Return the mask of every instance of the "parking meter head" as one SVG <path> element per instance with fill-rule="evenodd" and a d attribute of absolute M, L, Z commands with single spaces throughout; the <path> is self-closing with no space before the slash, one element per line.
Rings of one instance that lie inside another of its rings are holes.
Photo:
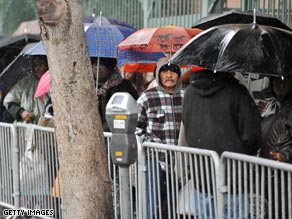
<path fill-rule="evenodd" d="M 106 107 L 106 119 L 109 127 L 112 133 L 112 138 L 110 144 L 111 157 L 114 163 L 120 165 L 129 165 L 135 162 L 137 158 L 137 144 L 135 132 L 137 124 L 138 113 L 137 106 L 135 99 L 128 93 L 124 92 L 116 92 L 110 99 Z"/>

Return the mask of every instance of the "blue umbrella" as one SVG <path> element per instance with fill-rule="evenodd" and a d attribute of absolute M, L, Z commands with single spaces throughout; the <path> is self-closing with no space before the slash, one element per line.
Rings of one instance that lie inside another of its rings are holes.
<path fill-rule="evenodd" d="M 103 25 L 117 25 L 126 27 L 131 29 L 135 29 L 135 28 L 125 21 L 117 19 L 109 18 L 107 18 L 103 16 L 100 16 L 98 17 L 92 22 L 97 23 Z"/>
<path fill-rule="evenodd" d="M 113 25 L 101 25 L 97 23 L 92 23 L 88 28 L 85 33 L 86 35 L 86 39 L 90 57 L 100 57 L 117 58 L 118 52 L 118 45 L 127 37 L 136 31 L 135 29 L 128 28 L 123 26 Z"/>
<path fill-rule="evenodd" d="M 25 50 L 22 51 L 23 55 L 46 55 L 46 52 L 44 48 L 43 43 L 42 41 L 39 42 L 34 44 L 29 48 Z"/>
<path fill-rule="evenodd" d="M 157 60 L 162 57 L 165 57 L 165 54 L 161 52 L 144 52 L 132 50 L 121 50 L 119 51 L 118 60 L 118 64 L 120 65 L 132 63 L 156 63 Z"/>

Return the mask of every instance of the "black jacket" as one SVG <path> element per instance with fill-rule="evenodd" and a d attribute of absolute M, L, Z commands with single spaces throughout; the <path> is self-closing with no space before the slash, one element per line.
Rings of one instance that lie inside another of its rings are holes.
<path fill-rule="evenodd" d="M 266 118 L 262 122 L 262 148 L 260 154 L 262 157 L 266 158 L 285 162 L 292 163 L 292 98 L 289 98 L 282 103 L 280 109 L 274 114 Z"/>
<path fill-rule="evenodd" d="M 205 149 L 214 150 L 220 155 L 225 151 L 228 151 L 252 155 L 256 154 L 258 150 L 261 136 L 260 125 L 261 118 L 254 101 L 249 94 L 246 88 L 230 75 L 225 73 L 207 74 L 204 72 L 200 72 L 191 74 L 191 85 L 186 89 L 183 107 L 183 119 L 185 130 L 185 136 L 188 146 Z"/>

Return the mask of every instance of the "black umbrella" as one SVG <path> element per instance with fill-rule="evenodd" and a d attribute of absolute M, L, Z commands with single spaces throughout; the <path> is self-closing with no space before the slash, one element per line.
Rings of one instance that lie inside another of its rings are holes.
<path fill-rule="evenodd" d="M 14 59 L 28 43 L 36 42 L 40 41 L 41 38 L 39 34 L 32 34 L 26 33 L 28 34 L 24 34 L 16 36 L 9 36 L 2 39 L 0 39 L 0 58 L 1 56 L 0 71 L 1 71 L 11 62 L 14 60 Z"/>
<path fill-rule="evenodd" d="M 172 61 L 179 64 L 195 65 L 208 68 L 216 71 L 231 72 L 256 73 L 271 76 L 277 76 L 286 77 L 292 74 L 292 57 L 291 53 L 292 49 L 292 32 L 281 29 L 268 26 L 253 24 L 230 24 L 224 25 L 216 26 L 205 31 L 196 36 L 173 55 Z"/>
<path fill-rule="evenodd" d="M 198 28 L 204 30 L 205 30 L 214 26 L 226 24 L 252 23 L 254 19 L 254 12 L 241 12 L 236 10 L 232 10 L 221 14 L 212 14 L 203 18 L 193 25 L 192 28 Z M 266 25 L 280 28 L 292 31 L 292 29 L 285 24 L 277 18 L 260 12 L 256 12 L 256 23 L 262 25 Z"/>
<path fill-rule="evenodd" d="M 21 79 L 28 74 L 33 74 L 33 65 L 32 61 L 34 55 L 45 55 L 45 51 L 40 49 L 39 50 L 39 45 L 43 43 L 40 42 L 38 43 L 31 43 L 26 45 L 18 55 L 0 74 L 0 85 L 4 86 L 5 91 L 7 92 L 15 85 L 17 81 Z"/>

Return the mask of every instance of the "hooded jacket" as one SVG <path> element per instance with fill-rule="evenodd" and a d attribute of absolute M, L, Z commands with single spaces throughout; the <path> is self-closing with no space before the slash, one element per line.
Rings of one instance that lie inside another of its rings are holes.
<path fill-rule="evenodd" d="M 160 60 L 157 64 L 156 72 L 156 76 L 157 86 L 143 92 L 137 101 L 138 111 L 138 123 L 136 131 L 136 134 L 142 138 L 142 141 L 147 141 L 159 143 L 177 145 L 178 141 L 179 130 L 181 121 L 182 106 L 183 102 L 184 92 L 182 88 L 181 76 L 179 74 L 179 79 L 177 83 L 173 93 L 171 94 L 166 91 L 161 84 L 159 78 L 159 74 L 160 68 L 164 65 L 168 63 L 168 59 L 165 58 Z"/>
<path fill-rule="evenodd" d="M 228 151 L 252 155 L 256 154 L 259 147 L 261 133 L 260 128 L 260 115 L 254 102 L 250 96 L 246 88 L 240 84 L 231 75 L 223 73 L 215 73 L 208 71 L 200 71 L 191 75 L 191 85 L 186 89 L 183 107 L 183 120 L 185 135 L 185 139 L 188 146 L 205 149 L 214 150 L 220 155 L 225 151 Z"/>

